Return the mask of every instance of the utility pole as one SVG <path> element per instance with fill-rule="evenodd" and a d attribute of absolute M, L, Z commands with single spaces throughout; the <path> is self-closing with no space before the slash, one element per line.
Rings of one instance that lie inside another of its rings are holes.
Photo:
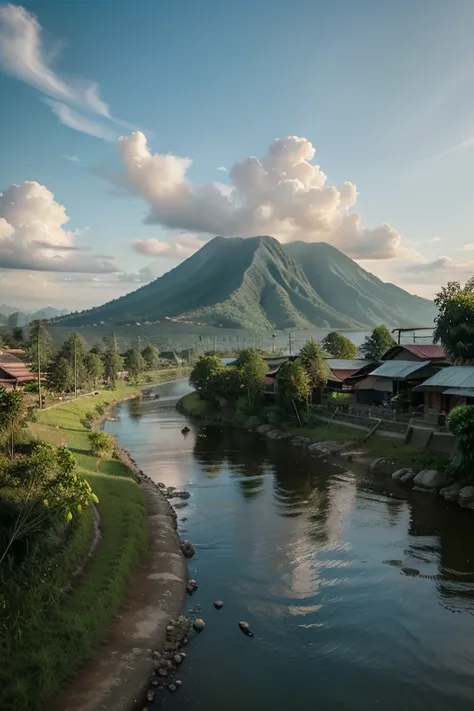
<path fill-rule="evenodd" d="M 74 396 L 76 400 L 77 398 L 77 337 L 75 333 L 74 335 L 73 347 L 74 367 Z"/>
<path fill-rule="evenodd" d="M 292 334 L 290 331 L 288 339 L 289 355 L 292 355 L 293 341 Z"/>
<path fill-rule="evenodd" d="M 41 377 L 41 355 L 40 344 L 41 330 L 42 326 L 41 322 L 38 322 L 37 346 L 37 360 L 38 382 L 39 406 L 40 411 L 42 408 L 42 398 Z"/>
<path fill-rule="evenodd" d="M 275 353 L 275 343 L 276 335 L 274 332 L 272 335 L 272 353 Z"/>

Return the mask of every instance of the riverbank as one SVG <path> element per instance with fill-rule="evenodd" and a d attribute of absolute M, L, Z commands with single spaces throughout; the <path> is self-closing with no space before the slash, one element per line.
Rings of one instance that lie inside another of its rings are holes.
<path fill-rule="evenodd" d="M 83 424 L 85 413 L 103 408 L 109 408 L 119 401 L 140 395 L 140 387 L 119 381 L 115 390 L 102 391 L 99 395 L 79 398 L 36 413 L 36 422 L 30 424 L 30 434 L 56 446 L 65 444 L 76 457 L 79 473 L 87 479 L 99 499 L 100 541 L 93 558 L 88 557 L 94 535 L 94 518 L 92 508 L 77 519 L 65 545 L 54 560 L 48 561 L 48 568 L 55 567 L 61 574 L 39 576 L 43 585 L 51 586 L 50 598 L 53 602 L 50 609 L 39 611 L 9 647 L 8 658 L 2 665 L 1 675 L 4 680 L 0 694 L 0 707 L 5 711 L 37 708 L 56 691 L 60 684 L 81 661 L 92 657 L 98 644 L 111 635 L 110 620 L 119 610 L 127 590 L 126 605 L 131 606 L 133 598 L 140 599 L 140 590 L 134 586 L 135 576 L 144 571 L 155 572 L 148 550 L 164 545 L 168 529 L 172 547 L 179 555 L 179 541 L 175 530 L 168 525 L 170 514 L 168 502 L 150 485 L 141 486 L 135 473 L 119 457 L 101 460 L 91 454 L 87 430 Z M 61 700 L 59 707 L 63 711 L 75 702 L 74 684 L 80 675 L 60 694 Z M 166 381 L 181 376 L 183 371 L 179 369 L 167 369 L 154 374 L 154 380 Z M 136 646 L 133 637 L 135 629 L 121 634 L 122 641 L 127 639 L 131 647 Z M 157 564 L 165 574 L 174 570 L 163 557 Z M 156 585 L 152 593 L 158 606 L 163 589 Z M 149 675 L 150 659 L 144 669 L 141 690 Z M 66 593 L 74 573 L 79 568 L 82 574 L 72 580 L 73 588 Z M 88 709 L 99 708 L 103 699 L 95 706 L 89 701 Z M 56 702 L 49 700 L 46 705 L 49 711 Z M 120 708 L 115 700 L 108 708 Z M 132 688 L 133 682 L 129 680 L 128 689 Z M 174 604 L 168 616 L 174 614 Z"/>
<path fill-rule="evenodd" d="M 447 456 L 434 452 L 421 450 L 397 438 L 388 438 L 376 436 L 367 437 L 367 432 L 349 426 L 330 424 L 321 421 L 321 424 L 308 427 L 300 427 L 290 423 L 281 423 L 273 427 L 292 435 L 308 438 L 311 443 L 332 442 L 346 443 L 348 448 L 357 450 L 361 463 L 369 463 L 375 458 L 386 458 L 399 468 L 410 466 L 414 468 L 437 468 L 444 469 L 448 461 Z M 266 420 L 255 417 L 250 417 L 244 422 L 239 421 L 234 417 L 226 418 L 222 412 L 217 412 L 211 403 L 200 398 L 195 391 L 184 396 L 177 404 L 177 409 L 188 416 L 241 428 L 254 429 L 259 425 L 266 424 Z"/>

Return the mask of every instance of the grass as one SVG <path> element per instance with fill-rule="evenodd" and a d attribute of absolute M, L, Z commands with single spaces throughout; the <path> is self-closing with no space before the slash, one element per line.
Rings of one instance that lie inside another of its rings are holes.
<path fill-rule="evenodd" d="M 0 664 L 0 708 L 4 711 L 24 711 L 39 707 L 59 686 L 78 664 L 91 655 L 104 634 L 111 619 L 118 610 L 134 568 L 147 545 L 147 519 L 143 494 L 131 471 L 118 459 L 100 460 L 91 454 L 87 431 L 81 424 L 84 415 L 100 403 L 105 404 L 139 393 L 138 387 L 119 381 L 115 390 L 102 391 L 98 396 L 83 397 L 37 413 L 36 422 L 30 424 L 31 434 L 55 445 L 66 443 L 76 456 L 79 473 L 87 479 L 98 497 L 101 520 L 101 539 L 97 553 L 71 592 L 63 594 L 60 603 L 36 611 L 23 627 L 21 635 L 11 640 L 2 640 L 2 649 L 8 650 Z M 51 600 L 87 553 L 92 539 L 92 511 L 88 511 L 72 528 L 67 544 L 47 565 L 54 568 L 56 575 L 42 575 L 37 584 L 53 586 Z M 168 368 L 164 371 L 148 372 L 156 383 L 182 374 L 182 370 Z M 23 591 L 34 599 L 36 590 Z"/>

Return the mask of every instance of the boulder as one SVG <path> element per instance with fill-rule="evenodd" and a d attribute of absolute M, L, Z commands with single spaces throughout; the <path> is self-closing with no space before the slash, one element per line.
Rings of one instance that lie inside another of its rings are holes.
<path fill-rule="evenodd" d="M 413 470 L 409 469 L 401 478 L 399 481 L 402 483 L 408 483 L 413 482 L 414 479 L 417 473 Z"/>
<path fill-rule="evenodd" d="M 378 457 L 371 462 L 369 466 L 369 473 L 378 473 L 386 466 L 391 465 L 391 460 L 387 458 L 383 457 Z"/>
<path fill-rule="evenodd" d="M 441 489 L 439 493 L 445 500 L 450 501 L 457 501 L 458 499 L 459 493 L 462 488 L 462 484 L 455 482 Z"/>
<path fill-rule="evenodd" d="M 263 425 L 261 425 L 256 428 L 256 432 L 261 433 L 259 434 L 264 434 L 271 430 L 275 429 L 273 425 L 265 424 Z"/>
<path fill-rule="evenodd" d="M 205 627 L 205 621 L 200 618 L 194 619 L 193 626 L 196 632 L 201 632 Z"/>
<path fill-rule="evenodd" d="M 399 481 L 403 476 L 409 472 L 413 471 L 412 470 L 408 468 L 402 468 L 392 473 L 391 478 L 391 479 L 395 481 Z"/>
<path fill-rule="evenodd" d="M 181 551 L 183 555 L 186 559 L 188 559 L 192 558 L 195 554 L 195 549 L 193 545 L 189 542 L 187 541 L 182 541 L 181 544 Z"/>
<path fill-rule="evenodd" d="M 311 454 L 318 456 L 329 456 L 338 454 L 348 447 L 350 443 L 346 442 L 328 441 L 324 441 L 318 442 L 309 445 L 308 450 Z"/>
<path fill-rule="evenodd" d="M 189 499 L 191 495 L 190 492 L 183 490 L 177 490 L 173 492 L 173 498 L 176 497 L 182 499 Z"/>
<path fill-rule="evenodd" d="M 423 490 L 434 490 L 438 491 L 449 484 L 449 480 L 447 475 L 436 470 L 430 470 L 426 469 L 419 472 L 413 480 L 416 488 Z"/>
<path fill-rule="evenodd" d="M 461 488 L 459 492 L 458 498 L 458 502 L 460 506 L 466 506 L 474 501 L 474 486 L 466 486 Z"/>
<path fill-rule="evenodd" d="M 221 610 L 223 606 L 223 602 L 220 600 L 216 600 L 214 603 L 214 607 L 219 610 L 220 608 Z"/>

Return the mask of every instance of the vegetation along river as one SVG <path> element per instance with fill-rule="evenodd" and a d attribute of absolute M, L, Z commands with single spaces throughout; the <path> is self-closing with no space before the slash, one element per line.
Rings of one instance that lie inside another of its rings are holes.
<path fill-rule="evenodd" d="M 197 555 L 189 561 L 190 576 L 197 579 L 200 589 L 186 602 L 187 609 L 199 605 L 207 628 L 199 635 L 192 634 L 180 675 L 183 687 L 154 707 L 235 711 L 243 709 L 306 711 L 310 708 L 348 710 L 370 709 L 450 711 L 472 710 L 474 702 L 474 516 L 433 496 L 410 494 L 411 500 L 399 500 L 385 495 L 386 482 L 372 482 L 366 474 L 346 471 L 320 461 L 282 442 L 266 441 L 251 433 L 189 423 L 192 431 L 185 437 L 180 433 L 187 419 L 175 411 L 175 400 L 190 389 L 183 380 L 158 387 L 161 399 L 124 402 L 116 409 L 117 421 L 105 425 L 153 479 L 191 491 L 191 498 L 177 510 L 181 534 L 197 545 Z M 237 621 L 245 619 L 256 636 L 252 639 L 241 633 Z M 222 611 L 212 607 L 216 598 L 225 602 Z"/>

